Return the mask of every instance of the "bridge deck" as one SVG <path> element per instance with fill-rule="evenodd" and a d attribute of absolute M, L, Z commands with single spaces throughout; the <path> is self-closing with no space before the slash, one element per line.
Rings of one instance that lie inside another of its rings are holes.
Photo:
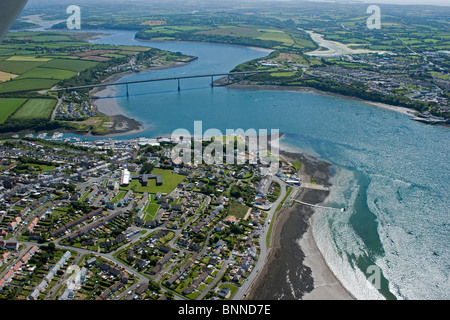
<path fill-rule="evenodd" d="M 271 72 L 275 72 L 272 70 L 265 70 L 261 71 L 236 72 L 228 73 L 224 73 L 206 74 L 196 75 L 180 76 L 161 78 L 148 79 L 129 81 L 118 82 L 108 83 L 104 83 L 89 85 L 73 87 L 63 88 L 58 88 L 49 91 L 73 90 L 87 89 L 99 87 L 115 86 L 122 85 L 141 83 L 161 81 L 176 80 L 187 79 L 208 77 L 223 76 L 231 76 L 238 75 L 253 74 Z"/>

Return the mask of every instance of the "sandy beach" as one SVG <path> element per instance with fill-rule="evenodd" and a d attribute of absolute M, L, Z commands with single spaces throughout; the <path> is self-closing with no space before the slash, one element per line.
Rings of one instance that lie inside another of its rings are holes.
<path fill-rule="evenodd" d="M 310 226 L 299 242 L 301 249 L 305 255 L 304 264 L 310 268 L 312 272 L 312 277 L 314 280 L 314 289 L 310 292 L 305 294 L 302 298 L 302 300 L 356 300 L 342 285 L 329 268 L 320 251 L 318 248 L 313 235 L 311 226 Z M 314 218 L 311 216 L 310 220 Z M 309 221 L 309 227 L 311 224 Z"/>
<path fill-rule="evenodd" d="M 342 285 L 329 268 L 318 248 L 312 235 L 311 222 L 315 209 L 296 203 L 290 207 L 284 208 L 277 214 L 272 234 L 269 255 L 263 268 L 254 283 L 248 296 L 249 300 L 353 300 L 354 298 Z M 299 161 L 303 163 L 300 173 L 303 177 L 314 177 L 319 185 L 329 186 L 329 164 L 299 153 L 280 151 L 280 155 L 286 160 Z M 323 202 L 328 195 L 329 191 L 307 189 L 303 189 L 296 199 L 314 204 Z"/>
<path fill-rule="evenodd" d="M 116 115 L 124 115 L 124 111 L 120 108 L 116 101 L 117 94 L 118 90 L 118 86 L 109 86 L 105 87 L 95 88 L 90 91 L 91 102 L 100 113 L 111 116 Z M 123 73 L 115 74 L 102 81 L 102 83 L 113 83 L 117 82 L 122 78 L 130 73 L 129 72 Z"/>

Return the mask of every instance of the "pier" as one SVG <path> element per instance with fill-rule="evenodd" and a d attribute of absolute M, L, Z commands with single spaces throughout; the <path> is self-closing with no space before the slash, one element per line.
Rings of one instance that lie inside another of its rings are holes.
<path fill-rule="evenodd" d="M 342 212 L 346 211 L 346 208 L 340 208 L 328 207 L 312 204 L 307 203 L 299 200 L 294 199 L 294 201 L 299 203 L 305 205 L 318 208 L 328 209 L 337 210 Z"/>

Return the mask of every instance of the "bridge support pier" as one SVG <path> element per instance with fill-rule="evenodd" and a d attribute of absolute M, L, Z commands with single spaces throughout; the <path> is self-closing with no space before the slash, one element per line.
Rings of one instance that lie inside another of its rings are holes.
<path fill-rule="evenodd" d="M 128 84 L 126 84 L 126 96 L 129 97 L 129 91 Z"/>
<path fill-rule="evenodd" d="M 139 80 L 123 82 L 107 83 L 80 86 L 76 87 L 59 88 L 47 90 L 52 91 L 69 90 L 73 91 L 81 89 L 86 89 L 90 88 L 111 86 L 118 85 L 126 85 L 134 83 L 154 82 L 155 81 L 178 80 L 178 87 L 181 91 L 180 84 L 180 79 L 202 78 L 211 77 L 211 86 L 214 86 L 214 77 L 223 76 L 228 76 L 233 77 L 234 75 L 253 74 L 267 72 L 273 72 L 269 70 L 270 71 L 255 71 L 241 72 L 225 73 L 221 73 L 198 75 L 180 76 L 155 79 Z M 127 96 L 129 96 L 129 90 L 128 85 L 126 89 L 127 91 Z M 31 90 L 24 90 L 27 91 L 33 91 Z"/>

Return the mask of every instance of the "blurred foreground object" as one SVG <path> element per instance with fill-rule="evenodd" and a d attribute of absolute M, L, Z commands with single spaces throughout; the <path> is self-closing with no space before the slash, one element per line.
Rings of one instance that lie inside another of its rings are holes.
<path fill-rule="evenodd" d="M 0 0 L 0 41 L 2 41 L 5 35 L 8 31 L 18 16 L 21 12 L 28 0 Z"/>

